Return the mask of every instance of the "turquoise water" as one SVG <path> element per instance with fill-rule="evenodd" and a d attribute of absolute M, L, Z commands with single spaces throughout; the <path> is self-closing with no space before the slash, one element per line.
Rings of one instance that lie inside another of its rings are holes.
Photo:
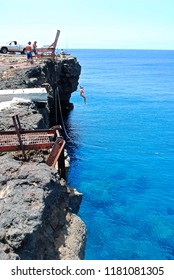
<path fill-rule="evenodd" d="M 82 67 L 82 71 L 79 84 L 84 86 L 87 99 L 86 106 L 78 91 L 72 94 L 71 102 L 76 106 L 67 119 L 66 126 L 71 140 L 68 140 L 68 149 L 71 159 L 71 165 L 68 178 L 69 184 L 83 193 L 83 201 L 78 215 L 86 222 L 88 236 L 85 259 L 100 260 L 108 259 L 113 260 L 126 259 L 130 260 L 139 259 L 174 259 L 174 140 L 174 51 L 112 50 L 71 50 L 71 54 L 76 56 Z"/>

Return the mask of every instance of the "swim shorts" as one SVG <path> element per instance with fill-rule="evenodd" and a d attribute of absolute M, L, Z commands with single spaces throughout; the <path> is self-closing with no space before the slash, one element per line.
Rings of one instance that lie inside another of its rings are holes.
<path fill-rule="evenodd" d="M 27 59 L 32 59 L 32 52 L 27 52 Z"/>

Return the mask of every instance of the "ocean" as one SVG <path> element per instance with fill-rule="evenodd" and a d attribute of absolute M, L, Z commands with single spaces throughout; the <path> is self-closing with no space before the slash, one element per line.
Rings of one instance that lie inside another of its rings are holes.
<path fill-rule="evenodd" d="M 67 139 L 67 148 L 71 159 L 68 180 L 68 184 L 84 194 L 79 214 L 87 227 L 86 260 L 174 260 L 174 51 L 152 50 L 70 50 L 70 54 L 76 57 L 82 67 L 82 71 L 79 82 L 84 88 L 88 104 L 85 104 L 78 90 L 72 94 L 71 100 L 74 104 L 74 109 L 70 112 L 65 124 L 70 139 Z"/>

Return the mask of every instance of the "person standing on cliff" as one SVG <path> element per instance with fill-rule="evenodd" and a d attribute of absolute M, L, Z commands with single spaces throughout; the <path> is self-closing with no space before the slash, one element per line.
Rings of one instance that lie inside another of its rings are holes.
<path fill-rule="evenodd" d="M 86 98 L 84 94 L 84 87 L 80 86 L 80 96 L 82 96 L 84 100 L 85 105 L 86 103 Z"/>
<path fill-rule="evenodd" d="M 27 61 L 27 66 L 29 61 L 31 61 L 32 65 L 33 63 L 32 50 L 31 43 L 32 42 L 27 42 L 29 43 L 26 45 L 25 51 L 26 49 Z"/>
<path fill-rule="evenodd" d="M 36 59 L 37 59 L 37 41 L 34 41 L 33 45 L 32 46 L 32 50 L 34 54 Z"/>

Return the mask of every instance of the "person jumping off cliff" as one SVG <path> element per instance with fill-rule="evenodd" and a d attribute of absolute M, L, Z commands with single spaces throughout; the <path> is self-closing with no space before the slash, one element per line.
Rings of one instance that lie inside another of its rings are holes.
<path fill-rule="evenodd" d="M 85 105 L 86 103 L 86 98 L 84 94 L 84 87 L 80 86 L 80 96 L 82 96 L 84 100 Z"/>

